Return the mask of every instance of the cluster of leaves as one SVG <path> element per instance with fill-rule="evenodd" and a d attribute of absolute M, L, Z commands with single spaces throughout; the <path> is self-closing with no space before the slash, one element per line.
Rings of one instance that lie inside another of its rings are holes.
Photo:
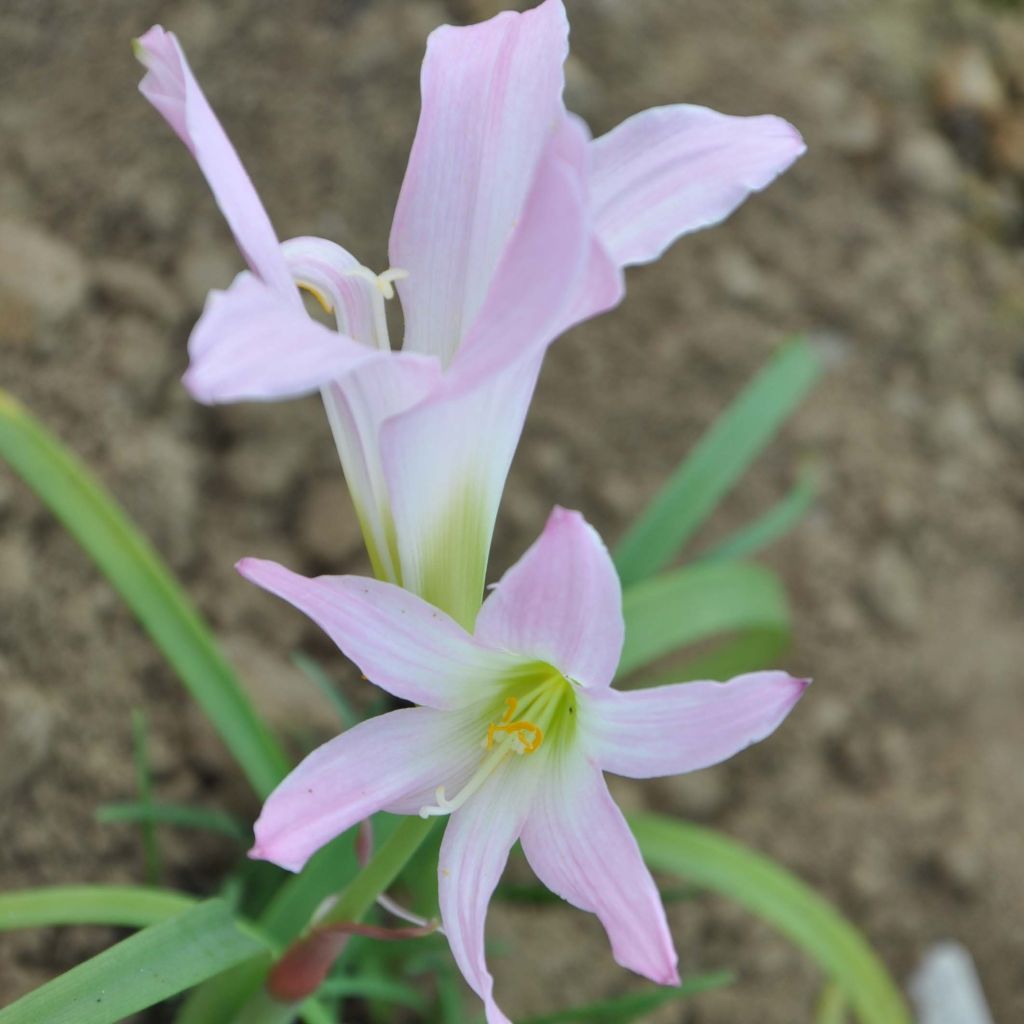
<path fill-rule="evenodd" d="M 326 846 L 298 876 L 242 860 L 218 898 L 206 900 L 154 886 L 161 874 L 157 826 L 213 829 L 247 844 L 249 828 L 226 813 L 156 802 L 149 776 L 143 720 L 134 721 L 139 800 L 99 809 L 101 821 L 134 823 L 140 828 L 149 885 L 55 887 L 0 894 L 0 930 L 75 924 L 117 925 L 137 932 L 0 1011 L 0 1024 L 106 1024 L 191 990 L 177 1010 L 176 1024 L 210 1024 L 236 1020 L 239 1008 L 261 990 L 275 957 L 303 933 L 316 909 L 348 880 L 341 902 L 355 920 L 370 911 L 375 891 L 394 880 L 401 865 L 402 830 L 388 815 L 375 816 L 379 852 L 361 873 L 352 832 Z M 781 585 L 772 572 L 745 560 L 798 523 L 814 498 L 814 477 L 802 474 L 789 494 L 754 522 L 676 568 L 669 568 L 814 383 L 822 368 L 811 344 L 799 339 L 784 346 L 710 428 L 616 548 L 615 561 L 625 588 L 626 644 L 620 674 L 632 678 L 721 678 L 772 662 L 788 643 L 790 617 Z M 289 767 L 283 750 L 255 710 L 195 608 L 152 548 L 85 468 L 18 403 L 0 393 L 0 453 L 71 532 L 122 596 L 210 720 L 258 795 L 267 796 Z M 630 819 L 651 867 L 732 899 L 777 928 L 819 964 L 830 981 L 821 1004 L 821 1021 L 840 1022 L 849 1010 L 861 1024 L 904 1024 L 910 1019 L 898 990 L 859 933 L 829 905 L 783 868 L 712 831 L 651 814 Z M 448 1024 L 463 1020 L 461 983 L 440 937 L 385 944 L 353 937 L 317 995 L 296 1010 L 307 1024 L 336 1022 L 346 1000 L 361 999 L 371 1020 L 389 1020 L 401 1006 L 422 1020 Z M 652 989 L 535 1018 L 532 1024 L 638 1020 L 658 1006 L 731 981 L 728 973 L 693 978 L 681 989 Z M 399 879 L 419 912 L 435 914 L 437 829 Z M 352 725 L 353 714 L 322 670 L 306 659 L 301 666 L 334 699 L 342 725 Z M 538 898 L 538 892 L 499 888 L 498 899 Z M 370 872 L 377 888 L 356 884 Z"/>

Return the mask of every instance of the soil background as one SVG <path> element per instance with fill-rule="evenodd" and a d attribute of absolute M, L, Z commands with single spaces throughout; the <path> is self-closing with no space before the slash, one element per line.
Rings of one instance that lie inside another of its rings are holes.
<path fill-rule="evenodd" d="M 817 682 L 777 736 L 724 766 L 672 781 L 618 788 L 624 800 L 711 824 L 780 860 L 839 904 L 903 979 L 934 940 L 958 938 L 973 952 L 997 1021 L 1024 1020 L 1024 581 L 1024 290 L 1024 12 L 1013 5 L 902 0 L 568 0 L 573 29 L 568 101 L 600 133 L 642 107 L 687 100 L 735 113 L 780 113 L 804 131 L 810 150 L 795 168 L 721 227 L 681 241 L 656 265 L 631 271 L 623 307 L 561 339 L 551 350 L 499 520 L 493 574 L 524 550 L 554 502 L 581 509 L 613 541 L 710 421 L 786 335 L 808 330 L 828 354 L 828 377 L 727 503 L 702 544 L 755 516 L 784 493 L 805 461 L 819 468 L 823 493 L 811 517 L 766 556 L 790 590 L 798 638 L 785 666 Z M 343 662 L 303 619 L 235 577 L 231 564 L 247 553 L 276 558 L 304 572 L 361 570 L 362 549 L 318 402 L 208 410 L 192 403 L 180 385 L 188 332 L 210 287 L 225 285 L 242 264 L 192 159 L 135 90 L 140 73 L 128 42 L 156 20 L 176 30 L 283 236 L 323 234 L 383 270 L 389 225 L 418 111 L 417 73 L 427 32 L 438 23 L 486 18 L 501 6 L 486 0 L 264 2 L 4 0 L 0 19 L 0 380 L 76 450 L 128 508 L 199 601 L 261 705 L 298 750 L 334 731 L 330 710 L 287 660 L 300 647 L 341 675 Z M 133 829 L 95 823 L 96 805 L 132 797 L 131 709 L 147 713 L 159 796 L 253 815 L 256 809 L 218 743 L 111 588 L 17 478 L 0 466 L 0 887 L 141 879 L 141 849 Z M 671 910 L 684 971 L 735 966 L 738 984 L 662 1013 L 662 1021 L 785 1024 L 810 1019 L 820 980 L 805 958 L 738 909 L 709 897 Z M 494 908 L 490 933 L 512 953 L 494 962 L 503 1005 L 518 1016 L 625 989 L 597 923 L 574 910 Z M 0 1004 L 105 946 L 111 933 L 72 929 L 0 936 Z M 171 882 L 211 892 L 234 851 L 219 840 L 163 830 Z"/>

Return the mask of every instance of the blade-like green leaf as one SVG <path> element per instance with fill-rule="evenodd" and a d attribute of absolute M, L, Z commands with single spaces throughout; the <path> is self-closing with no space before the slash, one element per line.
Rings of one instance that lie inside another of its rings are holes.
<path fill-rule="evenodd" d="M 655 989 L 632 993 L 619 997 L 527 1019 L 521 1024 L 570 1024 L 575 1021 L 587 1024 L 629 1024 L 667 1003 L 731 984 L 734 979 L 730 972 L 718 972 L 685 979 L 680 987 Z"/>
<path fill-rule="evenodd" d="M 847 1024 L 847 1001 L 841 988 L 834 982 L 830 980 L 825 986 L 819 999 L 815 1014 L 815 1024 Z"/>
<path fill-rule="evenodd" d="M 732 899 L 777 928 L 821 966 L 841 989 L 861 1024 L 910 1024 L 911 1018 L 900 991 L 861 934 L 826 901 L 789 872 L 767 858 L 714 831 L 654 814 L 631 815 L 630 823 L 648 864 L 655 870 L 669 872 Z"/>
<path fill-rule="evenodd" d="M 424 1013 L 428 1005 L 426 998 L 416 989 L 410 985 L 387 978 L 357 977 L 328 978 L 319 989 L 319 996 L 325 998 L 333 998 L 337 997 L 370 999 L 405 1006 Z"/>
<path fill-rule="evenodd" d="M 344 728 L 350 728 L 359 722 L 360 717 L 346 699 L 333 679 L 316 660 L 300 651 L 294 651 L 291 656 L 292 663 L 311 681 L 330 703 Z"/>
<path fill-rule="evenodd" d="M 785 633 L 788 629 L 789 617 L 784 593 L 776 577 L 768 570 L 752 564 L 725 562 L 695 565 L 672 571 L 627 588 L 623 597 L 623 612 L 626 624 L 625 643 L 619 669 L 619 675 L 625 675 L 682 647 L 726 633 L 771 630 Z"/>
<path fill-rule="evenodd" d="M 139 886 L 89 885 L 44 887 L 0 894 L 0 931 L 23 928 L 89 924 L 136 928 L 145 927 L 171 918 L 195 904 L 195 898 L 182 893 Z"/>
<path fill-rule="evenodd" d="M 139 709 L 134 709 L 132 716 L 132 726 L 134 758 L 140 805 L 148 810 L 153 804 L 152 795 L 153 791 L 146 720 L 144 713 Z M 162 860 L 154 822 L 148 815 L 141 823 L 142 840 L 147 884 L 154 886 L 158 885 L 162 874 Z"/>
<path fill-rule="evenodd" d="M 126 802 L 103 805 L 96 811 L 96 820 L 102 823 L 140 823 L 161 824 L 220 833 L 242 843 L 252 843 L 252 829 L 227 813 L 211 809 L 165 803 L 146 803 Z"/>
<path fill-rule="evenodd" d="M 806 515 L 817 495 L 817 479 L 815 474 L 805 471 L 790 492 L 758 518 L 720 543 L 700 555 L 699 562 L 735 560 L 749 557 L 787 533 Z"/>
<path fill-rule="evenodd" d="M 789 632 L 780 628 L 748 630 L 715 644 L 712 649 L 693 656 L 671 659 L 656 669 L 642 674 L 638 685 L 651 686 L 691 680 L 726 680 L 743 673 L 762 670 L 780 663 L 780 657 L 788 648 L 790 639 Z"/>
<path fill-rule="evenodd" d="M 5 458 L 72 534 L 117 589 L 208 716 L 260 796 L 267 796 L 289 768 L 288 760 L 253 707 L 192 604 L 153 549 L 83 465 L 16 401 L 0 390 L 0 457 Z"/>
<path fill-rule="evenodd" d="M 285 947 L 297 938 L 322 902 L 355 875 L 358 869 L 354 846 L 356 829 L 351 829 L 330 843 L 313 856 L 301 873 L 289 877 L 275 894 L 259 917 L 259 926 L 262 932 L 281 947 Z M 242 964 L 191 993 L 177 1013 L 174 1024 L 206 1024 L 210 1021 L 231 1021 L 242 1005 L 259 993 L 270 963 L 262 956 L 246 964 Z"/>
<path fill-rule="evenodd" d="M 193 906 L 174 917 L 139 932 L 16 1001 L 0 1013 L 0 1024 L 111 1024 L 174 995 L 257 954 L 265 948 L 257 937 L 241 929 L 222 900 L 213 900 Z"/>
<path fill-rule="evenodd" d="M 666 566 L 717 506 L 809 390 L 821 371 L 821 360 L 808 341 L 799 339 L 781 347 L 732 404 L 714 422 L 615 549 L 614 559 L 624 586 L 644 580 Z"/>

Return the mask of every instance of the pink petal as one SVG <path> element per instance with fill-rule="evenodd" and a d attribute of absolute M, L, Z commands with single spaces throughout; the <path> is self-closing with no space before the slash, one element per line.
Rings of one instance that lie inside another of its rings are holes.
<path fill-rule="evenodd" d="M 678 105 L 648 109 L 631 117 L 593 143 L 595 159 L 592 186 L 599 233 L 611 256 L 622 265 L 652 262 L 679 236 L 720 222 L 751 194 L 766 187 L 806 150 L 802 138 L 794 127 L 776 116 L 733 117 L 700 106 Z"/>
<path fill-rule="evenodd" d="M 482 599 L 487 561 L 499 500 L 539 373 L 541 356 L 532 356 L 487 376 L 476 387 L 458 387 L 461 379 L 450 372 L 434 397 L 386 422 L 381 429 L 381 453 L 390 496 L 403 585 L 446 612 L 467 629 L 472 629 Z"/>
<path fill-rule="evenodd" d="M 283 295 L 294 296 L 290 301 L 297 306 L 301 305 L 281 253 L 273 227 L 242 164 L 194 77 L 176 37 L 159 26 L 153 26 L 137 42 L 137 54 L 148 70 L 139 87 L 142 93 L 164 117 L 196 159 L 232 232 L 251 269 L 265 282 Z"/>
<path fill-rule="evenodd" d="M 387 350 L 389 346 L 385 325 L 382 333 L 380 319 L 383 312 L 383 299 L 375 282 L 368 277 L 369 273 L 347 250 L 331 241 L 315 237 L 299 237 L 283 242 L 282 251 L 293 279 L 316 292 L 333 307 L 340 332 L 371 348 Z"/>
<path fill-rule="evenodd" d="M 453 793 L 468 773 L 467 765 L 479 763 L 481 730 L 476 718 L 424 708 L 409 708 L 374 717 L 359 724 L 310 753 L 269 796 L 256 823 L 252 857 L 270 861 L 292 871 L 299 871 L 316 850 L 361 820 L 381 810 L 404 809 L 412 793 L 416 809 L 432 801 L 435 787 L 445 784 Z"/>
<path fill-rule="evenodd" d="M 390 265 L 409 271 L 409 277 L 398 285 L 406 320 L 406 349 L 435 355 L 447 363 L 478 313 L 533 182 L 538 163 L 562 112 L 563 63 L 567 54 L 567 20 L 560 0 L 549 0 L 524 14 L 505 12 L 487 22 L 465 28 L 441 27 L 430 36 L 421 76 L 422 111 L 395 217 L 390 244 Z"/>
<path fill-rule="evenodd" d="M 402 583 L 402 568 L 399 563 L 391 501 L 381 459 L 381 430 L 387 420 L 421 401 L 438 387 L 442 374 L 436 359 L 411 353 L 393 353 L 361 364 L 353 371 L 323 389 L 323 399 L 346 479 L 361 525 L 376 577 L 396 583 Z"/>
<path fill-rule="evenodd" d="M 453 362 L 461 374 L 477 378 L 532 351 L 542 351 L 567 325 L 568 313 L 580 288 L 585 287 L 584 276 L 591 255 L 592 235 L 588 202 L 584 148 L 578 145 L 569 150 L 563 140 L 578 131 L 573 123 L 565 120 L 562 130 L 553 134 L 515 228 L 495 270 L 486 297 Z"/>
<path fill-rule="evenodd" d="M 576 751 L 552 753 L 546 765 L 544 785 L 539 788 L 521 837 L 523 851 L 542 884 L 578 908 L 597 914 L 608 935 L 616 962 L 662 985 L 678 985 L 677 959 L 661 899 L 630 829 L 612 798 L 599 770 Z"/>
<path fill-rule="evenodd" d="M 599 536 L 579 513 L 555 507 L 539 539 L 502 578 L 487 599 L 477 619 L 476 636 L 484 643 L 546 661 L 585 687 L 608 687 L 617 667 L 623 643 L 624 628 L 619 580 L 609 555 Z"/>
<path fill-rule="evenodd" d="M 302 307 L 284 301 L 278 292 L 249 273 L 239 274 L 228 290 L 211 292 L 203 313 L 189 340 L 190 365 L 183 381 L 194 398 L 207 404 L 288 398 L 310 393 L 364 364 L 394 356 L 371 349 L 310 319 Z"/>
<path fill-rule="evenodd" d="M 589 749 L 605 771 L 629 777 L 644 778 L 671 775 L 696 770 L 721 762 L 771 734 L 782 722 L 810 683 L 777 670 L 741 675 L 724 684 L 706 681 L 685 683 L 624 692 L 609 690 L 589 695 L 580 712 L 580 728 L 584 730 Z"/>
<path fill-rule="evenodd" d="M 624 290 L 621 270 L 613 263 L 594 233 L 589 204 L 590 157 L 586 127 L 579 119 L 566 115 L 549 142 L 518 223 L 494 274 L 487 296 L 453 363 L 466 378 L 477 378 L 532 351 L 542 351 L 562 332 L 585 318 L 610 309 L 621 299 Z"/>
<path fill-rule="evenodd" d="M 236 565 L 241 576 L 286 600 L 316 622 L 373 683 L 399 698 L 438 709 L 460 708 L 487 696 L 522 665 L 522 659 L 489 649 L 465 632 L 450 618 L 415 595 L 389 583 L 355 576 L 325 576 L 309 579 L 272 562 L 247 557 Z"/>
<path fill-rule="evenodd" d="M 487 1024 L 511 1024 L 494 1000 L 492 977 L 486 966 L 484 938 L 487 907 L 506 863 L 510 849 L 518 837 L 538 782 L 538 765 L 517 759 L 498 768 L 477 794 L 452 815 L 446 829 L 439 856 L 439 898 L 442 921 L 455 960 L 470 987 L 484 1000 Z"/>
<path fill-rule="evenodd" d="M 442 385 L 421 405 L 395 417 L 382 430 L 382 456 L 389 487 L 404 585 L 445 610 L 470 629 L 480 604 L 492 532 L 503 487 L 533 391 L 544 349 L 565 326 L 571 311 L 584 301 L 579 289 L 586 288 L 586 302 L 600 302 L 609 279 L 599 276 L 593 288 L 582 280 L 592 249 L 580 170 L 567 165 L 553 145 L 543 160 L 521 220 L 500 263 L 489 294 L 464 345 L 447 371 Z"/>

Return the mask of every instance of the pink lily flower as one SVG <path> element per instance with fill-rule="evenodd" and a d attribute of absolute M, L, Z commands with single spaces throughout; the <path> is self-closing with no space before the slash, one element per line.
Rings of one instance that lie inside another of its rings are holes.
<path fill-rule="evenodd" d="M 376 575 L 414 591 L 470 628 L 481 601 L 490 541 L 500 496 L 547 345 L 570 326 L 617 304 L 623 293 L 622 267 L 654 260 L 676 237 L 720 222 L 752 192 L 764 188 L 805 150 L 799 132 L 777 116 L 731 117 L 686 104 L 646 110 L 595 141 L 562 103 L 568 24 L 561 0 L 548 0 L 524 14 L 508 12 L 470 28 L 441 27 L 430 36 L 422 71 L 422 110 L 389 241 L 392 268 L 377 275 L 336 244 L 316 237 L 279 242 L 256 191 L 200 89 L 173 34 L 154 26 L 138 42 L 136 51 L 148 70 L 140 87 L 197 159 L 250 267 L 225 291 L 214 291 L 189 341 L 188 390 L 205 403 L 279 399 L 321 391 Z M 396 284 L 404 312 L 405 344 L 393 352 L 383 309 Z M 337 332 L 306 316 L 295 284 L 312 291 L 337 317 Z"/>
<path fill-rule="evenodd" d="M 378 810 L 420 816 L 449 815 L 438 864 L 442 922 L 458 966 L 485 1004 L 489 1024 L 508 1021 L 495 1002 L 484 954 L 485 911 L 516 839 L 538 877 L 552 891 L 602 920 L 617 963 L 664 985 L 678 984 L 677 960 L 660 897 L 626 822 L 609 794 L 602 772 L 641 779 L 687 772 L 720 762 L 772 733 L 793 707 L 809 682 L 776 670 L 743 675 L 727 683 L 693 682 L 625 692 L 610 688 L 624 642 L 620 584 L 607 550 L 581 514 L 556 508 L 539 539 L 489 593 L 471 634 L 421 598 L 388 583 L 351 576 L 305 578 L 271 562 L 246 558 L 237 566 L 243 576 L 293 604 L 318 623 L 376 686 L 417 705 L 365 721 L 309 754 L 269 797 L 256 824 L 252 855 L 297 872 L 323 844 Z"/>

